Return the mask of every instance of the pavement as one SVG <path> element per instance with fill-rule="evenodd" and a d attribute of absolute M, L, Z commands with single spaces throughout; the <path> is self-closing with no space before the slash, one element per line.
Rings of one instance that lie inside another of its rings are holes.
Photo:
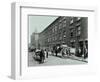
<path fill-rule="evenodd" d="M 64 58 L 69 58 L 73 60 L 79 60 L 77 61 L 87 62 L 88 64 L 88 58 L 84 59 L 84 57 L 78 57 L 74 55 L 70 55 L 70 56 L 65 55 Z M 63 56 L 60 54 L 58 54 L 58 56 Z"/>
<path fill-rule="evenodd" d="M 67 57 L 63 58 L 60 56 L 56 56 L 58 57 L 51 55 L 49 55 L 48 59 L 47 57 L 44 63 L 40 64 L 38 64 L 40 63 L 33 58 L 34 53 L 29 53 L 28 56 L 28 65 L 29 67 L 34 66 L 47 66 L 60 65 L 74 65 L 83 64 L 87 64 L 87 62 L 82 61 L 78 60 L 78 58 L 74 59 L 74 57 Z M 81 58 L 79 58 L 79 59 L 80 59 Z"/>
<path fill-rule="evenodd" d="M 88 58 L 84 59 L 83 57 L 78 57 L 74 55 L 69 56 L 70 59 L 81 61 L 89 63 L 88 62 Z"/>

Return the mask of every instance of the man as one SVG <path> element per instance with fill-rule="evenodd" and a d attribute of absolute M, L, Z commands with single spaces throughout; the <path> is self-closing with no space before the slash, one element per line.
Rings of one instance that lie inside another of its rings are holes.
<path fill-rule="evenodd" d="M 55 53 L 57 57 L 57 52 L 58 54 L 57 49 L 57 48 L 55 48 Z"/>
<path fill-rule="evenodd" d="M 40 52 L 40 63 L 44 63 L 44 58 L 45 60 L 43 48 Z"/>
<path fill-rule="evenodd" d="M 84 50 L 84 58 L 85 60 L 88 56 L 88 51 L 85 45 Z"/>
<path fill-rule="evenodd" d="M 78 49 L 78 56 L 80 57 L 82 55 L 80 46 Z"/>
<path fill-rule="evenodd" d="M 48 58 L 48 51 L 46 49 L 46 58 Z"/>

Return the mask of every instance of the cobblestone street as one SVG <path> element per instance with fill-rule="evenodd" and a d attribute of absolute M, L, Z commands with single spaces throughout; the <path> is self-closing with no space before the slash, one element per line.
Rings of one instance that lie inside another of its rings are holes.
<path fill-rule="evenodd" d="M 47 59 L 46 57 L 46 61 L 44 63 L 40 64 L 39 63 L 39 62 L 35 60 L 32 56 L 33 55 L 35 55 L 31 53 L 33 52 L 29 53 L 28 60 L 28 64 L 29 68 L 31 66 L 44 66 L 57 65 L 69 65 L 82 64 L 86 64 L 86 62 L 81 61 L 72 59 L 70 58 L 63 58 L 50 55 Z"/>

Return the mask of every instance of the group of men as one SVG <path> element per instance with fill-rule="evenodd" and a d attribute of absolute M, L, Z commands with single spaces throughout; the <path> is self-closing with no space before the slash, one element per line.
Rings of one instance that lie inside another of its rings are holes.
<path fill-rule="evenodd" d="M 46 49 L 45 50 L 41 49 L 39 51 L 35 51 L 35 55 L 37 56 L 38 54 L 39 58 L 39 62 L 40 64 L 45 62 L 46 60 L 47 57 L 48 59 L 48 53 Z"/>
<path fill-rule="evenodd" d="M 60 53 L 61 53 L 62 58 L 64 55 L 70 55 L 70 49 L 68 47 L 64 47 L 56 46 L 58 47 L 54 47 L 53 52 L 54 55 L 54 52 L 57 57 L 59 52 Z"/>
<path fill-rule="evenodd" d="M 79 47 L 76 53 L 76 55 L 82 57 L 83 56 L 85 60 L 88 56 L 88 49 L 86 47 L 80 48 L 82 47 Z"/>

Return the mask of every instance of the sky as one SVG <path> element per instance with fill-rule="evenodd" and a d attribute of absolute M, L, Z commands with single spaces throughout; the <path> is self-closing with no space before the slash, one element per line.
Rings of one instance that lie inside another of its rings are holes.
<path fill-rule="evenodd" d="M 30 16 L 29 17 L 29 44 L 30 42 L 30 37 L 34 31 L 35 32 L 40 33 L 41 32 L 48 26 L 56 19 L 59 17 L 57 16 L 40 16 L 36 15 L 32 15 Z"/>

